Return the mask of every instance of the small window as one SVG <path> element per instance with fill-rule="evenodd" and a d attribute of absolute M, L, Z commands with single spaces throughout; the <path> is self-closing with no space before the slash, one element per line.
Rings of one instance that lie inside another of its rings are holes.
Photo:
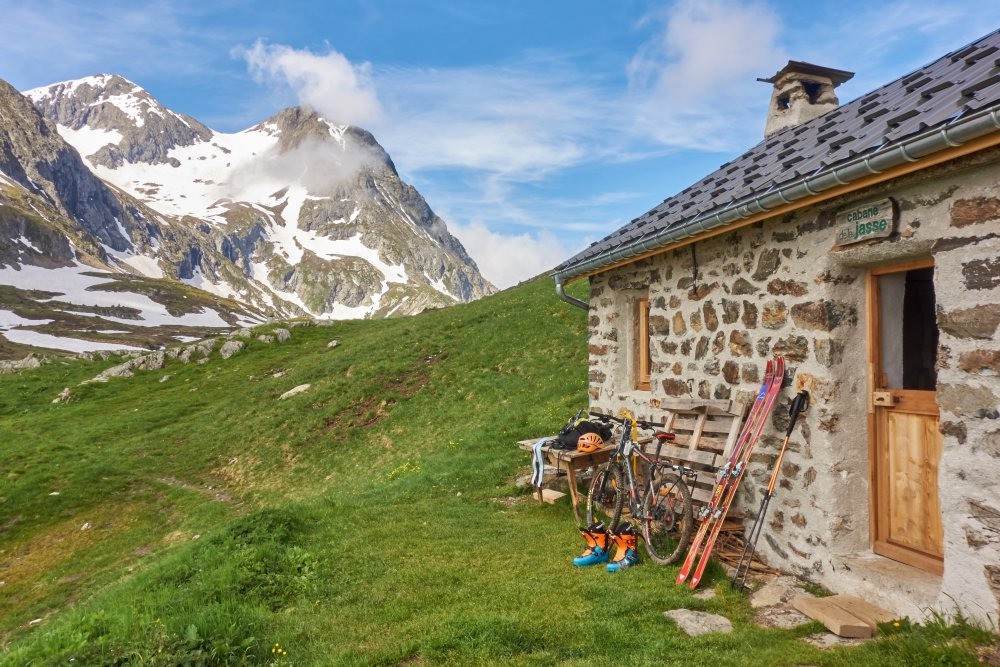
<path fill-rule="evenodd" d="M 649 298 L 639 298 L 637 305 L 637 312 L 636 351 L 635 357 L 636 361 L 635 386 L 637 390 L 651 390 L 650 375 L 650 347 L 649 324 Z"/>

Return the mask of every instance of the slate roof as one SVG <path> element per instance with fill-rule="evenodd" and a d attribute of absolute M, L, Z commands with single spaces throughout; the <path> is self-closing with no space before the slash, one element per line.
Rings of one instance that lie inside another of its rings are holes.
<path fill-rule="evenodd" d="M 1000 34 L 998 30 L 921 68 L 808 122 L 781 130 L 743 154 L 558 266 L 555 272 L 570 271 L 576 265 L 614 250 L 640 238 L 663 231 L 696 217 L 729 207 L 735 202 L 825 170 L 932 128 L 946 125 L 972 112 L 1000 105 Z"/>

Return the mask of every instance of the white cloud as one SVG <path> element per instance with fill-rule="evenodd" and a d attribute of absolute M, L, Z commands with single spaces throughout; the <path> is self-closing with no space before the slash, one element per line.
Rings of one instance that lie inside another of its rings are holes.
<path fill-rule="evenodd" d="M 780 53 L 776 46 L 780 25 L 779 19 L 769 7 L 759 3 L 746 3 L 730 0 L 685 0 L 676 4 L 667 15 L 662 31 L 642 47 L 629 64 L 629 72 L 634 83 L 652 88 L 657 94 L 669 97 L 673 107 L 689 111 L 695 109 L 704 110 L 706 102 L 717 98 L 732 85 L 741 83 L 773 66 Z"/>
<path fill-rule="evenodd" d="M 566 71 L 553 62 L 543 64 L 531 59 L 501 67 L 434 69 L 389 69 L 375 73 L 391 117 L 379 130 L 393 154 L 408 169 L 466 168 L 507 175 L 521 181 L 538 178 L 549 172 L 593 159 L 610 145 L 600 128 L 604 124 L 612 128 L 616 118 L 609 100 L 578 73 Z"/>
<path fill-rule="evenodd" d="M 328 193 L 338 185 L 353 177 L 361 168 L 378 164 L 380 157 L 373 149 L 360 148 L 350 151 L 332 151 L 326 142 L 312 138 L 307 138 L 290 150 L 273 149 L 263 155 L 264 159 L 251 161 L 234 169 L 228 177 L 225 192 L 234 199 L 239 200 L 249 196 L 245 193 L 261 183 L 299 183 L 313 194 Z"/>
<path fill-rule="evenodd" d="M 582 74 L 560 68 L 554 58 L 526 59 L 508 66 L 439 69 L 423 68 L 374 68 L 369 64 L 354 64 L 334 49 L 323 55 L 282 45 L 257 44 L 239 52 L 258 81 L 288 85 L 301 103 L 311 105 L 333 121 L 355 124 L 374 131 L 393 156 L 407 170 L 461 168 L 508 175 L 520 181 L 538 178 L 549 172 L 593 159 L 615 142 L 603 138 L 624 114 L 614 112 L 614 104 L 598 89 L 585 81 Z"/>
<path fill-rule="evenodd" d="M 267 45 L 258 40 L 252 48 L 236 52 L 246 60 L 250 71 L 258 81 L 277 83 L 291 87 L 301 102 L 314 108 L 333 122 L 368 127 L 375 125 L 381 117 L 382 111 L 371 76 L 371 66 L 367 63 L 354 65 L 342 54 L 332 49 L 325 54 L 318 55 L 306 50 L 298 50 L 284 45 Z"/>
<path fill-rule="evenodd" d="M 513 235 L 507 235 L 490 230 L 481 222 L 473 222 L 467 225 L 455 224 L 449 225 L 453 234 L 457 237 L 476 262 L 483 276 L 501 289 L 551 270 L 560 262 L 571 254 L 571 250 L 552 233 L 543 231 Z"/>
<path fill-rule="evenodd" d="M 772 74 L 787 60 L 778 42 L 782 24 L 773 10 L 765 4 L 735 0 L 682 0 L 663 13 L 647 17 L 646 21 L 660 26 L 654 37 L 640 47 L 628 66 L 630 85 L 644 130 L 664 144 L 694 149 L 729 150 L 746 144 L 748 129 L 763 125 L 763 110 L 768 96 L 755 77 Z"/>

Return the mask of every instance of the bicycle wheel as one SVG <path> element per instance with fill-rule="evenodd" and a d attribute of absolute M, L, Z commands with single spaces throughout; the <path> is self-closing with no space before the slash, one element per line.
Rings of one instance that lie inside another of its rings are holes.
<path fill-rule="evenodd" d="M 677 562 L 688 545 L 692 532 L 694 520 L 690 490 L 684 481 L 674 472 L 662 472 L 655 476 L 651 487 L 644 500 L 641 520 L 646 549 L 651 559 L 660 564 L 666 565 Z"/>
<path fill-rule="evenodd" d="M 609 530 L 615 529 L 620 519 L 625 499 L 626 485 L 623 471 L 619 465 L 609 462 L 599 467 L 594 474 L 587 497 L 586 518 L 588 525 L 598 521 L 603 521 Z"/>

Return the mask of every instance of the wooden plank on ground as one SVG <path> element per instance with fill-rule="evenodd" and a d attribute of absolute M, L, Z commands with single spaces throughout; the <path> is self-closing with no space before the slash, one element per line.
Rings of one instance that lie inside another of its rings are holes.
<path fill-rule="evenodd" d="M 832 632 L 838 636 L 852 638 L 868 638 L 874 635 L 874 628 L 863 620 L 846 611 L 828 598 L 817 598 L 809 596 L 798 596 L 793 601 L 793 606 L 799 611 L 809 617 L 819 621 Z"/>
<path fill-rule="evenodd" d="M 898 616 L 893 613 L 854 596 L 846 595 L 835 595 L 825 599 L 835 604 L 844 610 L 869 624 L 873 629 L 877 629 L 878 623 L 884 623 L 895 620 Z"/>
<path fill-rule="evenodd" d="M 553 504 L 566 495 L 565 493 L 559 492 L 551 489 L 543 488 L 541 491 L 541 500 L 549 504 Z"/>

